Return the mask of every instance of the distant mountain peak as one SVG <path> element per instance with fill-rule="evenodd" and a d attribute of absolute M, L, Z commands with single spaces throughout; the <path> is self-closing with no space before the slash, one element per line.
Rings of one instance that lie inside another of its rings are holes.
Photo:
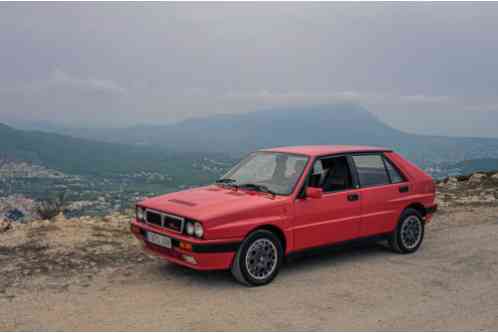
<path fill-rule="evenodd" d="M 0 129 L 6 130 L 7 129 L 12 130 L 14 129 L 6 124 L 2 123 L 0 123 Z"/>
<path fill-rule="evenodd" d="M 159 146 L 175 152 L 188 153 L 219 153 L 239 155 L 262 148 L 281 146 L 313 144 L 344 144 L 385 146 L 397 150 L 413 160 L 423 163 L 429 163 L 498 156 L 498 139 L 464 138 L 452 138 L 441 136 L 428 136 L 406 133 L 387 125 L 361 105 L 353 103 L 334 103 L 275 107 L 244 113 L 219 114 L 188 119 L 178 123 L 165 125 L 145 125 L 126 128 L 92 129 L 65 129 L 57 132 L 70 136 L 115 143 L 130 144 L 141 147 L 150 146 Z"/>

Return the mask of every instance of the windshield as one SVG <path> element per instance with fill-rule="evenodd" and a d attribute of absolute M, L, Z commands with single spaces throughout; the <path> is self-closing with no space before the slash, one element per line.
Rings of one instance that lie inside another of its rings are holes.
<path fill-rule="evenodd" d="M 273 152 L 256 152 L 249 155 L 240 162 L 217 182 L 229 185 L 244 187 L 245 186 L 258 190 L 262 189 L 280 195 L 288 195 L 292 192 L 295 185 L 302 173 L 308 160 L 306 156 Z"/>

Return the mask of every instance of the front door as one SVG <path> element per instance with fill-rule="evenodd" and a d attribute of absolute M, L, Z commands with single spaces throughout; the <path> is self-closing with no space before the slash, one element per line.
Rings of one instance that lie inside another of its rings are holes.
<path fill-rule="evenodd" d="M 298 198 L 295 202 L 294 239 L 296 250 L 344 241 L 358 237 L 359 233 L 361 214 L 361 197 L 355 188 L 348 159 L 344 155 L 339 157 L 323 158 L 316 161 L 308 181 L 308 186 L 319 187 L 325 192 L 321 198 Z"/>

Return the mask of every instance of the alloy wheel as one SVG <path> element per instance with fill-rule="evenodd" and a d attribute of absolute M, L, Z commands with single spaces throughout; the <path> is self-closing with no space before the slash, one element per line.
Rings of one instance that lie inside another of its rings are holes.
<path fill-rule="evenodd" d="M 406 218 L 403 222 L 401 228 L 401 241 L 404 247 L 408 249 L 412 249 L 418 246 L 422 236 L 422 222 L 416 215 L 411 215 Z"/>
<path fill-rule="evenodd" d="M 278 262 L 277 257 L 278 253 L 275 244 L 270 240 L 266 238 L 260 238 L 253 242 L 250 246 L 247 252 L 245 260 L 247 272 L 251 277 L 257 280 L 263 280 L 269 277 L 275 270 Z"/>

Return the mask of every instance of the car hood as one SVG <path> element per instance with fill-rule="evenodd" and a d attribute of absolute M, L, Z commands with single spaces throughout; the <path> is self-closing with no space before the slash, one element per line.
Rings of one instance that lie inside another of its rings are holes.
<path fill-rule="evenodd" d="M 201 221 L 207 221 L 222 216 L 238 212 L 255 209 L 262 209 L 278 205 L 287 198 L 280 196 L 274 196 L 262 193 L 242 190 L 236 190 L 215 185 L 211 185 L 172 193 L 146 199 L 139 203 L 139 205 L 152 209 Z"/>

